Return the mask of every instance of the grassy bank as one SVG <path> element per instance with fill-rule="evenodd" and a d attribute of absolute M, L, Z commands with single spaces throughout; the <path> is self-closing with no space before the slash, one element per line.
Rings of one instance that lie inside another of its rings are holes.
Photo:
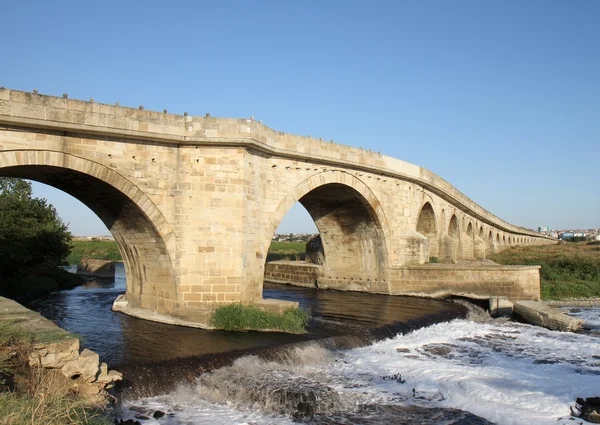
<path fill-rule="evenodd" d="M 72 241 L 73 248 L 70 254 L 67 258 L 67 262 L 70 264 L 78 264 L 84 257 L 116 261 L 122 261 L 121 255 L 115 241 Z"/>
<path fill-rule="evenodd" d="M 540 275 L 541 279 L 541 294 L 543 299 L 554 300 L 573 298 L 587 298 L 600 297 L 600 248 L 597 244 L 585 242 L 578 242 L 559 245 L 514 247 L 492 256 L 492 260 L 501 264 L 512 265 L 541 265 Z"/>
<path fill-rule="evenodd" d="M 309 315 L 306 311 L 297 308 L 287 310 L 280 315 L 264 311 L 255 306 L 247 306 L 237 303 L 217 308 L 210 319 L 210 325 L 218 329 L 235 331 L 252 330 L 276 330 L 294 333 L 304 333 L 306 325 L 309 319 Z"/>
<path fill-rule="evenodd" d="M 65 387 L 56 374 L 41 369 L 29 367 L 27 363 L 27 357 L 34 343 L 41 342 L 39 335 L 35 335 L 21 327 L 18 322 L 0 318 L 0 422 L 5 425 L 20 425 L 24 424 L 35 425 L 106 425 L 111 424 L 102 410 L 97 407 L 88 405 L 83 399 L 66 392 Z M 53 336 L 49 334 L 42 337 L 45 343 L 52 340 Z M 55 336 L 61 338 L 63 334 Z"/>

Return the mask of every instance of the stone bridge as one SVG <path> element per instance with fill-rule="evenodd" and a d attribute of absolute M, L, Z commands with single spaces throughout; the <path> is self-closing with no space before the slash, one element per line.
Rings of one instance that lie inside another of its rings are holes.
<path fill-rule="evenodd" d="M 319 287 L 389 294 L 436 294 L 440 288 L 440 272 L 450 268 L 450 263 L 483 258 L 505 247 L 555 243 L 535 232 L 509 224 L 479 206 L 441 178 L 421 167 L 376 153 L 313 138 L 301 137 L 275 131 L 254 120 L 188 116 L 123 107 L 49 96 L 0 88 L 0 175 L 31 179 L 59 188 L 83 202 L 100 217 L 112 233 L 123 256 L 127 278 L 127 293 L 120 305 L 128 313 L 156 320 L 199 325 L 206 324 L 210 308 L 219 303 L 252 302 L 274 309 L 285 308 L 285 303 L 261 299 L 265 261 L 274 231 L 294 202 L 300 202 L 312 216 L 322 237 L 324 254 Z M 525 268 L 526 280 L 506 282 L 466 272 L 468 265 L 452 269 L 468 291 L 493 292 L 521 298 L 539 298 L 539 271 L 535 268 Z M 431 268 L 428 263 L 433 256 L 446 264 Z"/>

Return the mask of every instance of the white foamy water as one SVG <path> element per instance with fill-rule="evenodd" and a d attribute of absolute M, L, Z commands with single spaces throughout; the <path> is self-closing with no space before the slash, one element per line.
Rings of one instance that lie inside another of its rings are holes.
<path fill-rule="evenodd" d="M 498 321 L 479 323 L 466 320 L 456 320 L 425 328 L 362 348 L 332 353 L 318 347 L 299 349 L 284 361 L 278 363 L 252 358 L 241 358 L 231 367 L 216 371 L 212 381 L 244 385 L 251 392 L 254 384 L 283 376 L 288 380 L 298 377 L 303 383 L 310 381 L 333 388 L 345 402 L 343 408 L 348 409 L 353 405 L 369 403 L 412 405 L 463 409 L 500 425 L 569 424 L 582 422 L 569 420 L 569 407 L 573 405 L 576 397 L 600 396 L 600 338 L 584 334 L 562 333 L 522 324 Z M 170 416 L 144 424 L 280 424 L 293 423 L 288 417 L 264 412 L 266 403 L 249 403 L 242 398 L 227 400 L 222 394 L 224 386 L 217 391 L 206 387 L 208 381 L 199 380 L 199 385 L 183 387 L 170 394 L 136 401 L 128 406 L 146 404 L 148 408 L 166 411 Z M 600 321 L 600 308 L 592 308 L 582 313 L 587 319 Z"/>
<path fill-rule="evenodd" d="M 584 320 L 585 324 L 584 326 L 591 329 L 600 330 L 600 307 L 591 308 L 579 307 L 574 308 L 563 308 L 562 310 L 566 313 L 574 317 Z"/>

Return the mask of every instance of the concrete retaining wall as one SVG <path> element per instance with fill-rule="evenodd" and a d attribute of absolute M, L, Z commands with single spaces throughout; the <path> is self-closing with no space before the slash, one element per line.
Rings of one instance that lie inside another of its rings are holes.
<path fill-rule="evenodd" d="M 298 261 L 274 261 L 266 264 L 265 269 L 264 281 L 273 283 L 288 284 L 298 286 L 309 287 L 313 288 L 317 286 L 317 282 L 321 275 L 321 267 L 315 264 Z"/>
<path fill-rule="evenodd" d="M 334 285 L 331 280 L 322 275 L 322 267 L 314 264 L 294 261 L 278 261 L 266 263 L 264 281 L 298 286 L 380 293 L 395 295 L 407 295 L 431 297 L 445 297 L 451 295 L 460 295 L 482 297 L 490 297 L 495 296 L 506 297 L 511 301 L 540 299 L 540 285 L 539 266 L 509 266 L 490 264 L 431 264 L 392 269 L 390 286 L 388 290 L 379 282 L 372 282 L 371 286 L 366 288 L 353 281 L 344 281 L 338 285 Z"/>
<path fill-rule="evenodd" d="M 413 295 L 444 296 L 452 294 L 463 295 L 471 294 L 485 296 L 506 296 L 510 301 L 527 300 L 540 300 L 540 279 L 539 272 L 540 266 L 519 266 L 485 265 L 472 266 L 462 265 L 429 264 L 425 265 L 392 269 L 392 275 L 391 294 L 396 295 Z"/>

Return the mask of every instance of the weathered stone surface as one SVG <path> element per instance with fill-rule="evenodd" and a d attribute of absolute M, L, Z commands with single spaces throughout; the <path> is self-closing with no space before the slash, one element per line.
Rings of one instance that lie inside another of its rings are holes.
<path fill-rule="evenodd" d="M 88 258 L 83 258 L 77 267 L 77 274 L 94 277 L 103 278 L 114 278 L 115 272 L 115 263 L 112 261 L 98 259 Z"/>
<path fill-rule="evenodd" d="M 267 253 L 273 233 L 294 202 L 301 202 L 314 219 L 320 231 L 323 253 L 316 261 L 322 265 L 320 287 L 390 294 L 427 294 L 472 292 L 518 299 L 539 298 L 539 271 L 518 271 L 518 277 L 494 286 L 495 273 L 421 270 L 413 269 L 434 259 L 450 263 L 481 258 L 511 246 L 556 243 L 535 232 L 509 224 L 480 207 L 440 177 L 420 167 L 373 152 L 307 137 L 300 137 L 275 131 L 252 119 L 235 119 L 183 116 L 6 90 L 0 90 L 0 169 L 5 176 L 28 177 L 69 192 L 90 207 L 111 230 L 123 255 L 128 278 L 127 303 L 121 310 L 141 317 L 140 309 L 157 314 L 151 320 L 174 319 L 184 324 L 204 319 L 214 303 L 260 302 Z"/>
<path fill-rule="evenodd" d="M 31 311 L 12 300 L 0 296 L 0 320 L 9 320 L 25 328 L 32 333 L 34 340 L 28 362 L 30 366 L 43 368 L 54 388 L 64 388 L 88 397 L 93 403 L 103 403 L 107 394 L 106 389 L 111 388 L 115 382 L 122 379 L 122 373 L 113 370 L 109 371 L 106 363 L 100 364 L 98 354 L 88 349 L 84 349 L 80 353 L 80 341 L 67 332 L 57 327 L 54 323 Z M 40 340 L 50 342 L 35 342 Z"/>
<path fill-rule="evenodd" d="M 490 297 L 489 302 L 489 309 L 491 317 L 508 317 L 512 316 L 513 310 L 513 303 L 508 300 L 507 297 L 500 297 L 496 296 L 494 297 Z"/>
<path fill-rule="evenodd" d="M 519 301 L 514 304 L 514 312 L 523 319 L 529 323 L 547 328 L 551 330 L 566 331 L 574 331 L 579 329 L 582 325 L 583 321 L 567 315 L 560 311 L 552 307 L 546 305 L 542 303 L 528 300 L 529 301 Z"/>

